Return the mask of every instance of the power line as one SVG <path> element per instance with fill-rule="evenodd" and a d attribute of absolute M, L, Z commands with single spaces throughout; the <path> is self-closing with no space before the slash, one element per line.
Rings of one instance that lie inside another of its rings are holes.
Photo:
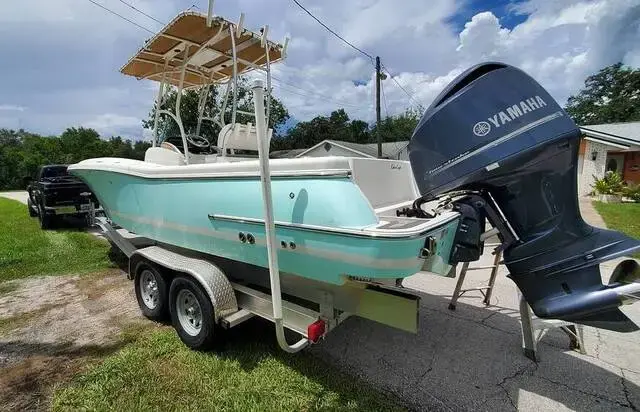
<path fill-rule="evenodd" d="M 354 45 L 329 27 L 323 22 L 302 5 L 298 0 L 291 0 L 304 11 L 317 22 L 321 25 L 332 34 L 349 46 L 370 59 L 373 64 L 374 58 L 371 54 L 366 52 Z M 410 93 L 389 73 L 389 75 L 396 84 L 408 97 L 410 101 L 412 100 L 419 105 L 423 105 Z M 383 69 L 388 72 L 389 72 L 383 64 L 382 65 Z"/>
<path fill-rule="evenodd" d="M 364 106 L 338 101 L 316 93 L 308 94 L 298 92 L 285 87 L 282 85 L 277 86 L 286 92 L 303 97 L 312 98 L 319 100 L 321 100 L 338 105 L 339 106 L 354 108 L 360 108 Z M 300 89 L 303 90 L 305 89 Z"/>
<path fill-rule="evenodd" d="M 95 5 L 112 14 L 148 32 L 152 34 L 156 34 L 153 31 L 131 20 L 112 10 L 93 0 L 87 0 L 90 2 Z"/>
<path fill-rule="evenodd" d="M 342 106 L 349 106 L 354 108 L 361 107 L 360 105 L 338 101 L 327 96 L 311 91 L 281 80 L 272 76 L 272 79 L 311 94 L 303 94 L 285 89 L 288 93 L 296 94 L 302 97 L 312 97 Z M 155 33 L 143 26 L 100 4 L 92 0 L 87 0 L 110 13 L 132 24 L 153 34 Z M 149 15 L 123 0 L 118 0 L 122 3 L 128 6 L 156 22 L 164 25 L 165 23 Z"/>
<path fill-rule="evenodd" d="M 328 101 L 344 106 L 361 107 L 361 105 L 353 103 L 349 103 L 337 100 L 329 96 L 313 91 L 300 87 L 291 83 L 286 82 L 275 77 L 271 76 L 272 80 L 282 84 L 278 87 L 281 87 L 286 90 L 290 90 L 282 86 L 284 85 L 309 93 L 309 95 L 303 95 L 309 97 L 313 97 L 322 98 Z"/>
<path fill-rule="evenodd" d="M 388 74 L 389 72 L 389 76 L 400 89 L 408 96 L 410 100 L 412 100 L 419 105 L 424 105 L 419 101 L 401 85 L 395 77 L 391 75 L 388 69 L 382 63 L 382 67 Z"/>
<path fill-rule="evenodd" d="M 284 84 L 273 85 L 284 92 L 293 94 L 298 96 L 310 98 L 318 100 L 322 100 L 327 102 L 332 103 L 357 113 L 364 110 L 370 111 L 371 107 L 350 103 L 339 101 L 331 98 L 325 95 L 314 92 L 279 80 L 276 81 Z M 288 87 L 283 86 L 285 85 L 289 85 L 307 93 L 302 93 L 292 90 Z M 291 105 L 287 105 L 287 107 L 305 107 L 307 106 Z M 272 80 L 277 80 L 272 77 Z"/>
<path fill-rule="evenodd" d="M 325 95 L 299 87 L 299 86 L 281 80 L 272 76 L 273 80 L 308 93 L 309 94 L 304 94 L 285 88 L 281 85 L 279 87 L 283 88 L 286 92 L 309 98 L 314 98 L 336 104 L 340 106 L 348 106 L 352 108 L 361 108 L 357 111 L 363 110 L 368 108 L 357 104 L 342 102 Z M 152 34 L 156 34 L 153 31 L 118 13 L 93 0 L 87 0 L 91 3 L 116 16 Z M 123 0 L 118 0 L 122 3 L 160 24 L 166 24 Z M 372 57 L 343 39 L 342 40 L 370 58 Z M 337 34 L 323 24 L 322 22 L 318 21 L 336 36 Z M 316 18 L 312 15 L 305 9 L 312 17 Z M 296 1 L 298 5 L 302 6 Z"/>
<path fill-rule="evenodd" d="M 123 0 L 119 0 L 120 2 L 124 4 L 143 15 L 156 22 L 162 25 L 164 25 L 166 24 L 141 10 L 137 8 L 131 4 Z"/>
<path fill-rule="evenodd" d="M 364 51 L 351 43 L 343 37 L 330 28 L 318 18 L 315 16 L 297 0 L 291 0 L 304 11 L 317 22 L 336 37 L 349 46 L 367 57 L 373 62 L 374 58 L 372 55 Z"/>

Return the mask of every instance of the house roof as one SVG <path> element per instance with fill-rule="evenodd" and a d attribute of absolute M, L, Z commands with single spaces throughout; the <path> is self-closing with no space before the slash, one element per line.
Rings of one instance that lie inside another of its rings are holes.
<path fill-rule="evenodd" d="M 640 122 L 626 122 L 624 123 L 615 123 L 581 126 L 580 129 L 587 139 L 617 147 L 624 150 L 632 148 L 637 150 L 640 146 Z"/>
<path fill-rule="evenodd" d="M 273 158 L 293 158 L 297 156 L 299 154 L 307 150 L 308 149 L 286 149 L 288 150 L 283 150 L 273 151 L 270 153 L 270 157 Z"/>
<path fill-rule="evenodd" d="M 353 152 L 361 156 L 372 158 L 377 158 L 378 152 L 377 143 L 369 144 L 364 144 L 326 139 L 308 149 L 307 149 L 298 154 L 294 157 L 301 157 L 313 150 L 326 144 L 334 145 Z M 390 142 L 382 143 L 382 153 L 384 158 L 395 158 L 399 152 L 406 148 L 410 141 L 399 141 L 397 142 Z"/>

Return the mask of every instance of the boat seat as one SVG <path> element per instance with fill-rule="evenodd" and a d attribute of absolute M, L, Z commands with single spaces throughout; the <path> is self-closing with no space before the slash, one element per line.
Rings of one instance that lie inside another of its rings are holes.
<path fill-rule="evenodd" d="M 256 127 L 250 123 L 245 124 L 236 123 L 224 125 L 219 133 L 218 138 L 217 145 L 224 157 L 228 152 L 230 150 L 241 150 L 258 151 L 258 145 Z M 272 129 L 268 129 L 268 139 L 271 140 L 272 133 Z"/>
<path fill-rule="evenodd" d="M 164 141 L 159 147 L 152 147 L 146 150 L 144 161 L 160 165 L 173 166 L 178 166 L 186 164 L 185 158 L 178 148 L 172 144 Z"/>

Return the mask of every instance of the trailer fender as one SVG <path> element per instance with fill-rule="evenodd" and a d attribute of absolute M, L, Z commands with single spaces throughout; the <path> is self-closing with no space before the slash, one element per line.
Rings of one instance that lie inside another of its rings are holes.
<path fill-rule="evenodd" d="M 155 263 L 163 267 L 189 275 L 201 285 L 209 297 L 213 305 L 215 320 L 217 323 L 222 318 L 238 311 L 238 307 L 235 294 L 231 284 L 222 270 L 210 262 L 201 259 L 191 258 L 165 249 L 157 246 L 151 246 L 145 248 L 139 249 L 134 252 L 130 259 L 130 269 L 142 258 Z"/>

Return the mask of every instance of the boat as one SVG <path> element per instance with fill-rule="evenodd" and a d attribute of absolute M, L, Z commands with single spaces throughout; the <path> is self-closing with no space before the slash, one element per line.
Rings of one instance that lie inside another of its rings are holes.
<path fill-rule="evenodd" d="M 619 310 L 619 306 L 640 299 L 640 268 L 635 260 L 623 260 L 608 283 L 603 285 L 598 264 L 640 249 L 640 242 L 614 231 L 593 228 L 583 221 L 578 210 L 576 169 L 580 130 L 558 104 L 537 82 L 516 67 L 494 62 L 479 64 L 460 75 L 437 97 L 422 117 L 410 141 L 410 161 L 334 157 L 269 160 L 268 149 L 271 133 L 265 126 L 269 117 L 270 65 L 286 56 L 286 46 L 269 42 L 266 25 L 259 33 L 248 32 L 240 23 L 187 11 L 168 24 L 121 69 L 124 74 L 160 82 L 153 142 L 143 161 L 112 158 L 87 159 L 69 167 L 69 171 L 85 180 L 97 197 L 111 223 L 183 255 L 196 254 L 220 265 L 226 262 L 239 263 L 248 272 L 262 274 L 273 293 L 273 317 L 281 346 L 288 347 L 282 336 L 279 277 L 309 280 L 318 289 L 358 285 L 402 286 L 402 280 L 421 270 L 452 276 L 458 263 L 477 260 L 483 252 L 487 223 L 502 242 L 504 261 L 512 278 L 538 317 L 564 320 L 619 331 L 637 330 L 637 326 Z M 267 108 L 263 108 L 263 82 L 253 83 L 255 124 L 236 123 L 237 99 L 231 98 L 231 122 L 225 124 L 224 106 L 237 88 L 238 75 L 252 71 L 266 75 Z M 215 121 L 221 128 L 214 147 L 207 138 L 185 129 L 180 116 L 180 95 L 186 88 L 199 88 L 201 94 L 197 132 L 202 121 Z M 207 90 L 214 82 L 227 84 L 221 115 L 213 119 L 203 116 Z M 159 141 L 158 116 L 170 116 L 180 128 L 180 138 Z M 162 109 L 170 84 L 179 88 L 175 110 Z"/>
<path fill-rule="evenodd" d="M 336 285 L 352 281 L 393 285 L 423 269 L 442 274 L 450 273 L 448 257 L 459 222 L 459 213 L 451 211 L 428 218 L 398 216 L 396 212 L 411 206 L 418 195 L 409 163 L 405 161 L 332 157 L 326 158 L 278 159 L 269 161 L 271 186 L 280 271 Z M 156 115 L 170 116 L 179 126 L 181 138 L 160 142 L 156 125 L 153 147 L 147 150 L 144 161 L 112 158 L 89 159 L 70 166 L 69 170 L 87 183 L 100 201 L 105 213 L 113 223 L 135 234 L 163 244 L 264 268 L 268 267 L 266 236 L 259 160 L 248 156 L 259 151 L 255 125 L 235 123 L 237 99 L 231 98 L 231 123 L 225 124 L 225 115 L 214 119 L 200 118 L 198 122 L 215 120 L 221 128 L 215 148 L 209 144 L 210 138 L 189 134 L 182 124 L 179 98 L 175 110 L 157 110 Z M 257 70 L 266 75 L 266 84 L 270 85 L 270 65 L 283 57 L 285 48 L 266 39 L 266 27 L 260 34 L 250 32 L 227 20 L 217 17 L 207 26 L 207 16 L 194 12 L 184 12 L 179 15 L 144 46 L 121 70 L 125 74 L 161 82 L 157 106 L 161 107 L 171 84 L 180 90 L 198 87 L 205 97 L 209 86 L 218 83 L 227 83 L 225 101 L 237 88 L 238 75 Z"/>

